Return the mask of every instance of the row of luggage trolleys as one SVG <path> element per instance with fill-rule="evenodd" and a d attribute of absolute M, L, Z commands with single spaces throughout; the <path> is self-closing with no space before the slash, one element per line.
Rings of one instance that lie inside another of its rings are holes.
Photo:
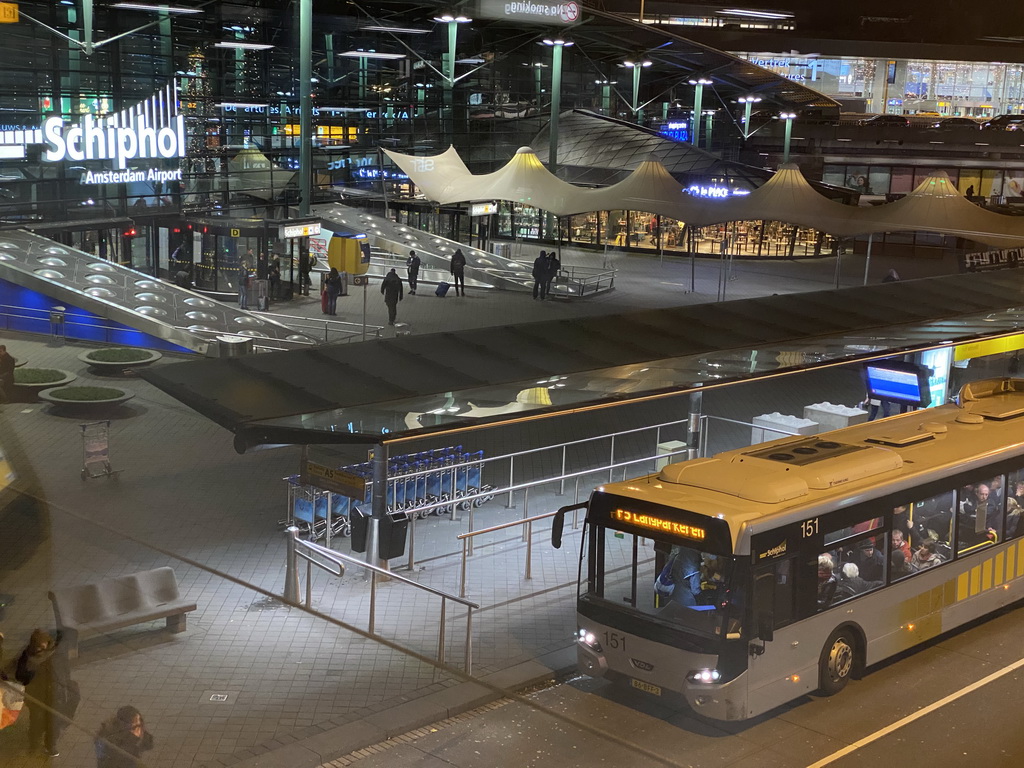
<path fill-rule="evenodd" d="M 387 512 L 402 512 L 421 518 L 452 513 L 456 508 L 464 511 L 480 506 L 493 498 L 493 486 L 482 482 L 484 451 L 465 451 L 461 445 L 457 445 L 389 458 L 388 470 Z M 366 478 L 366 495 L 362 501 L 302 484 L 297 474 L 287 477 L 289 495 L 288 502 L 289 518 L 280 523 L 299 527 L 303 534 L 317 540 L 325 536 L 329 518 L 332 536 L 349 536 L 351 532 L 351 512 L 354 505 L 368 512 L 372 493 L 372 466 L 370 461 L 340 468 Z M 330 499 L 330 513 L 328 517 L 328 499 Z"/>

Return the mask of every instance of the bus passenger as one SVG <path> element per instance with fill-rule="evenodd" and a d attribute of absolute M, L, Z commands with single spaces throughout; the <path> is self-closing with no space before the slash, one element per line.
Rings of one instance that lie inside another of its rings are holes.
<path fill-rule="evenodd" d="M 882 581 L 884 577 L 884 567 L 885 563 L 883 554 L 876 549 L 874 538 L 870 538 L 862 541 L 858 544 L 857 563 L 861 577 L 868 581 Z"/>
<path fill-rule="evenodd" d="M 1011 539 L 1017 536 L 1018 529 L 1021 512 L 1021 508 L 1018 502 L 1014 497 L 1007 498 L 1005 535 L 1004 539 Z"/>
<path fill-rule="evenodd" d="M 942 560 L 936 552 L 936 543 L 932 540 L 926 540 L 914 554 L 910 566 L 917 570 L 923 570 L 941 564 Z"/>
<path fill-rule="evenodd" d="M 842 565 L 835 595 L 835 601 L 848 599 L 859 594 L 864 593 L 881 586 L 881 582 L 869 582 L 861 578 L 858 566 L 854 563 L 847 562 Z"/>
<path fill-rule="evenodd" d="M 905 539 L 903 531 L 895 528 L 891 531 L 892 545 L 892 551 L 898 551 L 902 553 L 905 561 L 908 563 L 912 556 L 912 552 L 909 544 Z"/>
<path fill-rule="evenodd" d="M 718 605 L 724 600 L 724 580 L 720 558 L 714 555 L 702 554 L 702 559 L 698 589 L 695 592 L 695 598 L 698 605 Z"/>
<path fill-rule="evenodd" d="M 819 555 L 817 568 L 818 578 L 817 601 L 819 610 L 829 607 L 835 595 L 838 583 L 834 573 L 834 562 L 832 556 L 827 553 Z"/>
<path fill-rule="evenodd" d="M 980 482 L 976 487 L 967 486 L 963 489 L 961 506 L 958 521 L 959 550 L 981 544 L 998 541 L 1002 528 L 1000 512 L 990 497 L 990 486 Z"/>
<path fill-rule="evenodd" d="M 901 550 L 893 550 L 890 555 L 890 580 L 895 581 L 913 573 L 915 569 L 911 567 L 910 562 Z"/>

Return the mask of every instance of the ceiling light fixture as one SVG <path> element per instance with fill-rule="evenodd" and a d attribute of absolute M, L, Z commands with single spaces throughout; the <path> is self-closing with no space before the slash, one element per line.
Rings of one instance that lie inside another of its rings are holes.
<path fill-rule="evenodd" d="M 338 54 L 339 56 L 353 58 L 362 58 L 386 60 L 406 59 L 406 54 L 396 53 L 389 53 L 373 51 L 350 50 Z"/>
<path fill-rule="evenodd" d="M 428 34 L 433 30 L 407 27 L 394 27 L 382 25 L 372 25 L 362 27 L 362 30 L 366 31 L 389 32 L 393 34 L 402 34 L 419 35 Z"/>
<path fill-rule="evenodd" d="M 125 2 L 119 2 L 110 6 L 117 9 L 130 10 L 158 12 L 172 14 L 198 14 L 204 12 L 200 9 L 174 6 L 143 3 Z"/>
<path fill-rule="evenodd" d="M 215 48 L 239 49 L 246 50 L 256 50 L 260 51 L 274 48 L 276 46 L 269 44 L 252 43 L 237 41 L 221 41 L 214 44 Z"/>

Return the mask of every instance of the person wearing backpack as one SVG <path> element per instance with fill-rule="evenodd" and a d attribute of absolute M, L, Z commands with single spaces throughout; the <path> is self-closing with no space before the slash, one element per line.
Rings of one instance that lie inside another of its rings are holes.
<path fill-rule="evenodd" d="M 118 709 L 115 717 L 103 723 L 97 734 L 94 744 L 97 760 L 97 768 L 137 768 L 140 764 L 138 759 L 142 752 L 153 748 L 153 736 L 147 731 L 141 713 L 134 706 L 126 705 Z"/>

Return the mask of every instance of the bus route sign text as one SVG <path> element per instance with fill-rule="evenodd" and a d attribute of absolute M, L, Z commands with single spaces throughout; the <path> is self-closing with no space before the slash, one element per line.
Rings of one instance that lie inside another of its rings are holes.
<path fill-rule="evenodd" d="M 650 515 L 617 508 L 612 512 L 612 518 L 617 521 L 645 528 L 696 540 L 704 540 L 706 536 L 706 531 L 700 527 L 679 523 Z"/>

